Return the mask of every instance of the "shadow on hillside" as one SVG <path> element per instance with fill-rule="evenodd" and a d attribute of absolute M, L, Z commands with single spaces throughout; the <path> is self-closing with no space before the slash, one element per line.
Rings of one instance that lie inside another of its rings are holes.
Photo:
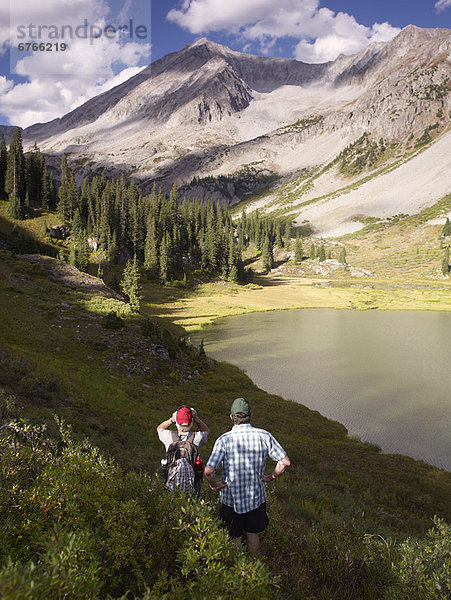
<path fill-rule="evenodd" d="M 59 254 L 57 248 L 39 239 L 24 226 L 17 221 L 13 223 L 0 215 L 0 244 L 2 249 L 9 250 L 19 254 L 40 254 L 55 257 Z"/>
<path fill-rule="evenodd" d="M 285 258 L 281 259 L 277 261 L 274 261 L 274 263 L 273 268 L 277 268 L 286 263 L 291 259 L 288 257 Z"/>
<path fill-rule="evenodd" d="M 254 275 L 253 283 L 260 286 L 265 287 L 276 287 L 284 285 L 287 282 L 282 279 L 276 276 L 269 277 L 266 275 Z"/>

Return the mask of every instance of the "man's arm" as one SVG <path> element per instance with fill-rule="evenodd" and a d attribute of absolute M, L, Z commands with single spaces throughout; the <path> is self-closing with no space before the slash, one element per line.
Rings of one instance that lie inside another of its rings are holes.
<path fill-rule="evenodd" d="M 164 421 L 157 426 L 157 431 L 162 430 L 168 429 L 171 425 L 171 424 L 175 423 L 176 415 L 176 411 L 175 411 L 172 416 L 168 419 Z"/>
<path fill-rule="evenodd" d="M 289 458 L 288 455 L 284 455 L 286 456 L 281 460 L 277 462 L 273 472 L 272 474 L 265 476 L 264 476 L 263 480 L 264 482 L 268 482 L 272 481 L 277 477 L 281 475 L 282 475 L 286 468 L 290 466 L 291 463 Z"/>
<path fill-rule="evenodd" d="M 204 474 L 206 479 L 209 484 L 211 489 L 219 491 L 220 490 L 227 486 L 227 483 L 221 482 L 217 482 L 215 478 L 215 469 L 212 467 L 207 465 L 204 470 Z"/>
<path fill-rule="evenodd" d="M 199 430 L 199 431 L 207 433 L 208 436 L 210 433 L 209 427 L 198 417 L 197 412 L 195 409 L 191 408 L 191 412 L 192 414 L 193 420 L 196 424 Z"/>

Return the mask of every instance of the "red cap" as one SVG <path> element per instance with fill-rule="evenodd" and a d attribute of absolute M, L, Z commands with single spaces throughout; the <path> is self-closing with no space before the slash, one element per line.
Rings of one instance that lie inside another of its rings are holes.
<path fill-rule="evenodd" d="M 186 426 L 191 424 L 192 420 L 192 418 L 191 409 L 187 407 L 182 407 L 177 411 L 176 420 L 179 425 Z"/>

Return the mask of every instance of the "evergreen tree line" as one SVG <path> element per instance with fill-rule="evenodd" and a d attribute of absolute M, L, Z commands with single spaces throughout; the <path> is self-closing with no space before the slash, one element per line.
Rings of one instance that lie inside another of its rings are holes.
<path fill-rule="evenodd" d="M 321 262 L 332 258 L 332 252 L 330 248 L 327 251 L 323 243 L 318 246 L 313 243 L 310 245 L 309 258 L 313 260 L 317 259 Z M 294 250 L 294 263 L 299 264 L 304 260 L 304 249 L 299 234 L 297 232 Z M 347 262 L 346 247 L 342 246 L 337 260 L 346 266 Z"/>
<path fill-rule="evenodd" d="M 8 150 L 3 133 L 0 142 L 0 199 L 9 200 L 9 211 L 11 218 L 22 219 L 29 216 L 32 208 L 41 208 L 47 211 L 56 207 L 56 190 L 52 175 L 47 168 L 44 158 L 36 144 L 25 156 L 23 148 L 21 132 L 19 128 L 15 129 Z"/>
<path fill-rule="evenodd" d="M 267 216 L 261 216 L 257 211 L 248 217 L 244 211 L 237 222 L 232 221 L 229 208 L 220 204 L 201 200 L 180 200 L 175 184 L 167 196 L 154 185 L 150 195 L 143 194 L 134 181 L 127 183 L 124 175 L 113 181 L 106 178 L 105 174 L 84 180 L 82 187 L 77 186 L 74 170 L 69 171 L 67 157 L 63 155 L 61 170 L 61 183 L 58 193 L 57 209 L 65 224 L 71 228 L 73 244 L 70 262 L 83 269 L 87 266 L 91 249 L 101 254 L 101 260 L 106 263 L 123 262 L 134 260 L 143 265 L 149 278 L 160 280 L 165 283 L 186 280 L 187 271 L 201 270 L 202 274 L 210 277 L 219 276 L 235 282 L 246 283 L 252 280 L 252 270 L 245 267 L 242 254 L 251 244 L 262 254 L 266 269 L 273 268 L 273 246 L 282 247 L 289 244 L 291 223 L 287 223 L 283 232 L 283 223 Z"/>
<path fill-rule="evenodd" d="M 128 184 L 124 175 L 116 180 L 108 180 L 105 174 L 84 180 L 80 187 L 77 183 L 75 170 L 69 168 L 67 156 L 63 155 L 61 167 L 61 181 L 58 191 L 48 170 L 43 156 L 36 145 L 25 155 L 23 150 L 21 132 L 16 128 L 8 150 L 2 135 L 0 158 L 0 194 L 9 200 L 9 211 L 12 218 L 23 219 L 31 214 L 30 208 L 56 209 L 65 225 L 71 230 L 72 238 L 69 262 L 84 271 L 88 267 L 92 250 L 96 252 L 102 263 L 132 262 L 143 265 L 149 277 L 167 283 L 186 280 L 187 272 L 199 269 L 206 277 L 220 276 L 231 281 L 245 283 L 252 280 L 252 269 L 244 267 L 243 252 L 252 245 L 261 254 L 263 268 L 268 272 L 274 265 L 274 248 L 291 248 L 291 220 L 282 221 L 266 215 L 261 215 L 258 210 L 248 215 L 243 211 L 238 221 L 233 221 L 228 207 L 214 202 L 179 200 L 175 184 L 168 196 L 154 186 L 150 195 L 144 195 L 133 180 Z M 318 249 L 318 256 L 324 260 L 324 249 Z M 298 240 L 297 255 L 300 249 Z"/>

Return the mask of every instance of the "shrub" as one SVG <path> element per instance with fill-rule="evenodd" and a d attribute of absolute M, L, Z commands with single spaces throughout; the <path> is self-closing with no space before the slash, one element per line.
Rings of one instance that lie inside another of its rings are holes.
<path fill-rule="evenodd" d="M 57 442 L 47 439 L 44 426 L 32 425 L 24 421 L 10 421 L 2 428 L 0 438 L 0 596 L 6 600 L 50 600 L 64 598 L 98 599 L 111 597 L 127 597 L 194 599 L 199 598 L 273 598 L 277 591 L 276 582 L 262 563 L 239 551 L 220 527 L 211 506 L 182 496 L 162 493 L 161 479 L 144 474 L 126 473 L 87 442 L 74 442 L 67 426 L 58 421 L 61 439 Z"/>
<path fill-rule="evenodd" d="M 141 331 L 142 335 L 150 338 L 152 342 L 157 344 L 161 344 L 162 340 L 162 334 L 160 328 L 151 319 L 147 318 L 140 322 Z"/>
<path fill-rule="evenodd" d="M 108 314 L 103 316 L 102 321 L 102 327 L 109 330 L 117 330 L 121 329 L 125 326 L 125 322 L 119 317 L 115 311 L 110 311 Z"/>
<path fill-rule="evenodd" d="M 390 589 L 390 598 L 394 600 L 401 600 L 405 598 L 412 600 L 449 600 L 451 596 L 451 527 L 441 519 L 434 517 L 434 527 L 428 532 L 426 537 L 420 540 L 410 539 L 401 544 L 398 550 L 398 559 L 392 564 L 392 569 L 397 581 Z"/>

